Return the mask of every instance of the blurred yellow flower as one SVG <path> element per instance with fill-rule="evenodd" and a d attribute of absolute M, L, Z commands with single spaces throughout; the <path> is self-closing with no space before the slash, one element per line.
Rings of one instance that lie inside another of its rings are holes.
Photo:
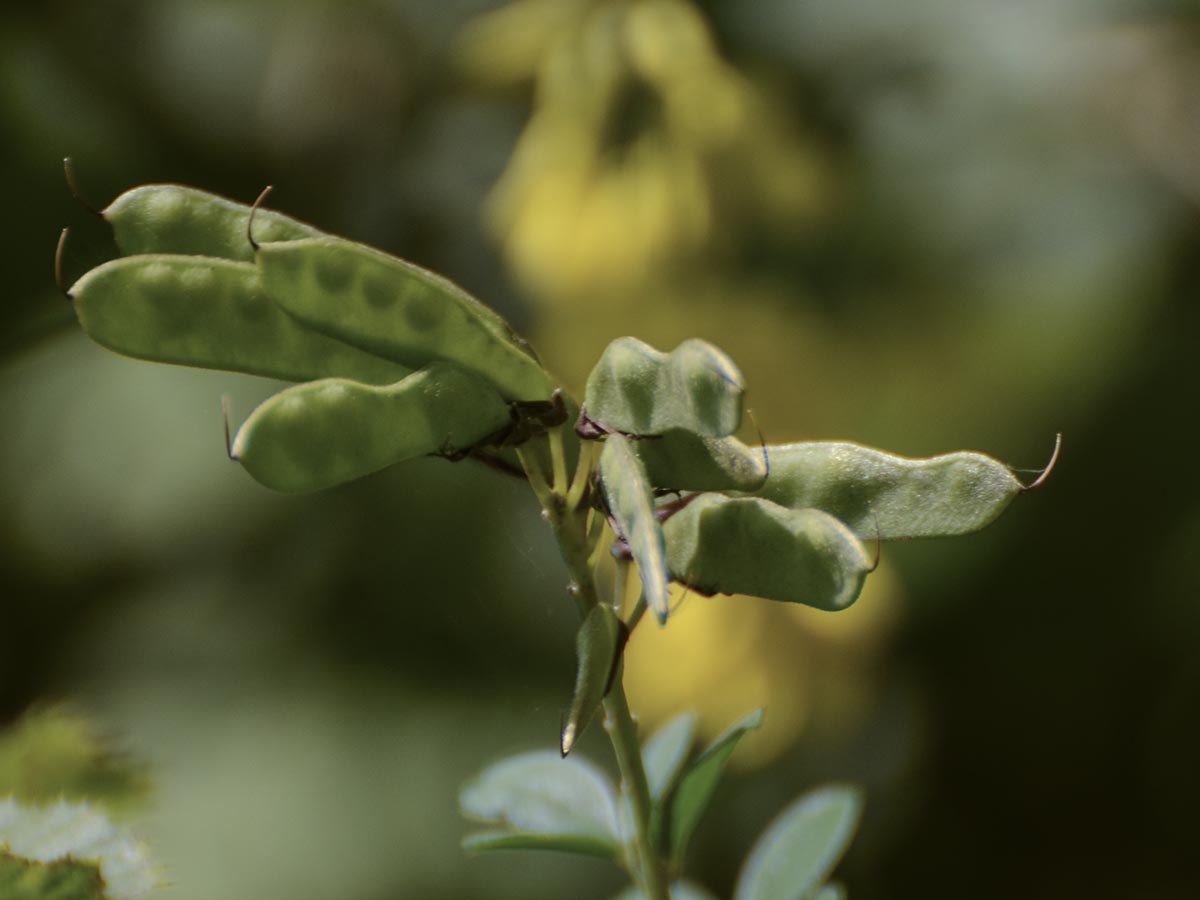
<path fill-rule="evenodd" d="M 558 304 L 589 300 L 632 289 L 698 263 L 707 265 L 734 231 L 749 222 L 791 224 L 812 216 L 820 208 L 826 173 L 816 153 L 787 128 L 768 96 L 719 56 L 707 22 L 687 0 L 613 0 L 549 3 L 544 0 L 521 0 L 476 21 L 459 42 L 463 64 L 474 77 L 492 86 L 533 79 L 535 86 L 534 111 L 489 202 L 488 219 L 514 272 L 542 303 Z"/>
<path fill-rule="evenodd" d="M 853 726 L 870 708 L 871 685 L 864 662 L 875 654 L 895 622 L 900 585 L 885 565 L 868 580 L 862 597 L 850 608 L 834 613 L 742 596 L 686 596 L 663 628 L 655 627 L 648 619 L 634 632 L 626 652 L 625 682 L 631 704 L 648 732 L 684 708 L 696 712 L 701 740 L 711 740 L 748 712 L 764 705 L 767 709 L 763 728 L 745 738 L 733 760 L 739 765 L 761 766 L 785 752 L 801 735 L 817 711 L 826 730 Z M 679 603 L 684 591 L 673 585 L 673 601 Z"/>

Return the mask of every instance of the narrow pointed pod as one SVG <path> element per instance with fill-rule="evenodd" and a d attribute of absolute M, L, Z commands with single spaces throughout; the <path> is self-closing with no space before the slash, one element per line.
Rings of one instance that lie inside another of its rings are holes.
<path fill-rule="evenodd" d="M 647 602 L 661 623 L 665 622 L 669 611 L 669 574 L 667 564 L 667 549 L 661 525 L 656 516 L 652 489 L 641 464 L 630 446 L 631 442 L 621 434 L 611 434 L 605 440 L 600 462 L 601 479 L 609 510 L 627 544 L 638 569 Z"/>
<path fill-rule="evenodd" d="M 559 738 L 562 756 L 567 756 L 587 727 L 608 692 L 628 635 L 624 624 L 610 606 L 598 604 L 589 611 L 581 625 L 576 638 L 577 671 L 573 699 Z"/>
<path fill-rule="evenodd" d="M 300 321 L 341 340 L 409 367 L 419 368 L 435 360 L 451 361 L 493 382 L 507 399 L 517 401 L 549 401 L 556 387 L 550 377 L 501 317 L 451 282 L 425 269 L 362 245 L 329 237 L 271 243 L 262 242 L 255 259 L 267 294 Z"/>
<path fill-rule="evenodd" d="M 97 343 L 128 356 L 172 364 L 235 371 L 292 381 L 342 376 L 367 383 L 386 384 L 400 380 L 411 370 L 307 328 L 270 301 L 260 287 L 257 271 L 252 264 L 197 256 L 151 255 L 115 259 L 87 272 L 68 291 L 83 330 Z"/>
<path fill-rule="evenodd" d="M 325 379 L 289 388 L 263 402 L 237 431 L 231 453 L 254 478 L 266 486 L 283 492 L 306 492 L 333 486 L 415 457 L 465 451 L 506 427 L 510 420 L 509 406 L 487 382 L 449 363 L 434 363 L 393 385 L 377 387 L 342 379 Z"/>

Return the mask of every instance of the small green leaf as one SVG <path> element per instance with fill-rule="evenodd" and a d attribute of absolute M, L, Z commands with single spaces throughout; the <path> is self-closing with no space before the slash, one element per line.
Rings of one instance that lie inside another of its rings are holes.
<path fill-rule="evenodd" d="M 669 579 L 663 530 L 655 513 L 653 494 L 641 464 L 631 448 L 629 439 L 617 432 L 606 437 L 600 460 L 600 474 L 609 509 L 621 531 L 637 566 L 648 606 L 662 622 L 666 621 L 669 609 Z"/>
<path fill-rule="evenodd" d="M 349 481 L 411 458 L 431 454 L 464 451 L 506 427 L 509 421 L 508 406 L 488 382 L 449 363 L 435 363 L 393 385 L 377 387 L 342 379 L 326 379 L 295 386 L 274 395 L 255 409 L 238 431 L 230 452 L 257 481 L 272 489 L 288 492 L 312 491 Z"/>
<path fill-rule="evenodd" d="M 746 860 L 735 891 L 734 900 L 805 900 L 829 876 L 851 840 L 861 815 L 862 799 L 859 790 L 843 786 L 831 786 L 811 792 L 793 803 L 768 826 Z"/>
<path fill-rule="evenodd" d="M 658 490 L 713 491 L 755 491 L 763 485 L 767 477 L 767 469 L 762 448 L 749 447 L 733 437 L 716 438 L 707 437 L 685 429 L 670 429 L 661 435 L 632 442 L 633 449 L 643 464 L 651 485 Z"/>
<path fill-rule="evenodd" d="M 696 719 L 694 714 L 686 712 L 669 721 L 645 742 L 642 752 L 652 803 L 650 822 L 650 834 L 655 846 L 665 850 L 667 842 L 667 821 L 669 817 L 669 798 L 677 783 L 688 757 L 694 738 Z"/>
<path fill-rule="evenodd" d="M 446 278 L 361 244 L 334 238 L 314 238 L 261 244 L 256 260 L 265 292 L 286 311 L 313 328 L 359 348 L 415 369 L 439 360 L 454 362 L 492 382 L 509 401 L 547 401 L 556 389 L 550 377 L 502 318 Z"/>
<path fill-rule="evenodd" d="M 628 633 L 624 623 L 608 605 L 600 604 L 591 609 L 582 623 L 576 637 L 577 671 L 573 698 L 561 735 L 560 745 L 562 755 L 566 756 L 582 734 L 607 693 Z"/>
<path fill-rule="evenodd" d="M 496 830 L 471 833 L 462 840 L 462 847 L 468 854 L 501 850 L 541 850 L 570 853 L 612 860 L 614 856 L 614 847 L 611 841 L 588 835 L 572 834 L 552 834 Z"/>
<path fill-rule="evenodd" d="M 94 341 L 116 352 L 141 359 L 203 368 L 231 370 L 290 381 L 304 381 L 324 377 L 343 377 L 374 384 L 394 383 L 411 370 L 306 328 L 273 303 L 260 288 L 257 271 L 250 264 L 203 257 L 152 255 L 116 259 L 89 271 L 68 291 L 81 326 Z"/>
<path fill-rule="evenodd" d="M 714 900 L 714 896 L 701 887 L 693 883 L 685 881 L 675 881 L 670 886 L 670 900 Z M 620 894 L 613 898 L 613 900 L 649 900 L 648 895 L 635 885 L 628 888 Z"/>
<path fill-rule="evenodd" d="M 105 816 L 83 804 L 58 803 L 47 807 L 23 806 L 9 799 L 0 801 L 0 896 L 17 900 L 127 900 L 142 896 L 161 885 L 161 878 L 149 861 L 143 848 L 124 832 L 113 826 Z"/>
<path fill-rule="evenodd" d="M 824 510 L 845 523 L 863 539 L 914 538 L 959 535 L 979 530 L 998 517 L 1023 487 L 1009 467 L 990 457 L 975 452 L 958 452 L 922 459 L 907 458 L 849 442 L 810 442 L 769 447 L 770 475 L 755 495 L 791 509 L 814 508 Z"/>
<path fill-rule="evenodd" d="M 518 846 L 536 846 L 548 849 L 565 849 L 616 858 L 619 847 L 615 789 L 606 775 L 590 763 L 577 757 L 562 758 L 556 753 L 536 752 L 510 757 L 491 766 L 464 787 L 460 794 L 460 807 L 466 817 L 501 828 L 466 838 L 465 846 L 479 850 Z M 500 832 L 510 837 L 500 841 Z"/>
<path fill-rule="evenodd" d="M 668 355 L 635 338 L 623 337 L 611 342 L 589 376 L 585 390 L 584 413 L 601 430 L 637 435 L 660 435 L 671 429 L 686 429 L 701 435 L 720 438 L 733 434 L 740 425 L 744 388 L 741 374 L 730 358 L 712 344 L 696 339 L 686 340 Z"/>
<path fill-rule="evenodd" d="M 821 888 L 812 896 L 812 900 L 846 900 L 847 895 L 844 886 L 836 882 L 830 882 Z"/>
<path fill-rule="evenodd" d="M 180 254 L 214 257 L 249 262 L 255 257 L 247 232 L 252 207 L 208 192 L 176 184 L 152 184 L 137 187 L 120 195 L 101 213 L 113 229 L 117 245 L 125 256 L 148 254 Z M 254 212 L 253 236 L 256 241 L 278 241 L 321 236 L 322 232 L 311 226 L 277 212 L 261 207 Z"/>
<path fill-rule="evenodd" d="M 684 772 L 671 798 L 668 821 L 670 854 L 676 864 L 681 863 L 688 842 L 713 796 L 727 762 L 740 740 L 750 731 L 760 727 L 764 713 L 760 709 L 745 717 L 703 750 Z"/>
<path fill-rule="evenodd" d="M 814 509 L 791 510 L 757 497 L 732 498 L 717 494 L 704 494 L 687 504 L 663 524 L 671 576 L 705 593 L 744 594 L 831 610 L 843 609 L 856 599 L 873 564 L 861 542 L 845 525 L 827 513 Z"/>
<path fill-rule="evenodd" d="M 692 712 L 685 712 L 673 718 L 657 730 L 644 744 L 642 752 L 651 798 L 656 803 L 668 794 L 675 783 L 686 760 L 695 735 L 696 717 Z"/>

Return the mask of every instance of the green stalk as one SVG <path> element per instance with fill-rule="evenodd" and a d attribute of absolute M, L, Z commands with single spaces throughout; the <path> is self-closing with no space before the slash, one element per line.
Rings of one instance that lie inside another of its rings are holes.
<path fill-rule="evenodd" d="M 610 691 L 604 702 L 606 731 L 612 745 L 632 812 L 635 837 L 632 858 L 628 860 L 633 877 L 650 900 L 671 900 L 665 862 L 654 849 L 650 826 L 652 804 L 635 722 L 629 707 L 623 685 L 623 667 L 622 663 L 617 668 Z M 579 467 L 587 471 L 576 471 L 569 485 L 561 472 L 555 472 L 552 486 L 535 464 L 532 455 L 521 454 L 517 449 L 541 503 L 547 520 L 553 529 L 571 579 L 571 589 L 582 616 L 600 601 L 590 560 L 599 535 L 589 534 L 587 506 L 580 502 L 599 455 L 592 452 L 580 452 Z M 551 436 L 551 448 L 556 437 Z"/>
<path fill-rule="evenodd" d="M 605 726 L 614 750 L 622 777 L 622 786 L 630 802 L 635 830 L 635 853 L 636 877 L 649 900 L 670 900 L 669 887 L 665 866 L 654 848 L 650 827 L 652 806 L 648 782 L 640 750 L 636 723 L 629 708 L 623 685 L 623 664 L 615 674 L 613 686 L 603 704 L 606 712 Z"/>

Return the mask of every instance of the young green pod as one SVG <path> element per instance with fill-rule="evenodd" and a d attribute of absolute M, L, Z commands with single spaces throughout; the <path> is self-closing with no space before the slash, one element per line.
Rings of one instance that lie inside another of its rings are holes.
<path fill-rule="evenodd" d="M 393 385 L 378 387 L 343 379 L 325 379 L 285 389 L 258 406 L 239 429 L 230 452 L 255 479 L 266 486 L 284 492 L 309 492 L 352 480 L 405 460 L 424 455 L 465 451 L 508 425 L 510 408 L 489 383 L 450 363 L 434 363 Z"/>
<path fill-rule="evenodd" d="M 198 256 L 149 255 L 114 259 L 86 273 L 68 292 L 83 330 L 96 342 L 119 353 L 137 358 L 196 367 L 229 370 L 293 381 L 336 376 L 385 385 L 403 378 L 411 370 L 394 362 L 370 354 L 305 327 L 272 303 L 261 289 L 254 265 Z"/>
<path fill-rule="evenodd" d="M 665 622 L 669 611 L 669 576 L 663 531 L 655 512 L 653 493 L 641 464 L 631 447 L 631 441 L 619 433 L 613 433 L 605 439 L 599 465 L 602 485 L 610 512 L 628 545 L 641 579 L 647 604 L 661 622 Z"/>
<path fill-rule="evenodd" d="M 685 506 L 664 523 L 668 561 L 672 577 L 704 593 L 746 594 L 781 601 L 799 603 L 830 611 L 845 608 L 856 599 L 873 564 L 861 542 L 841 521 L 818 509 L 791 510 L 757 497 L 732 498 L 718 494 L 703 494 Z"/>
<path fill-rule="evenodd" d="M 957 452 L 921 459 L 907 458 L 849 442 L 810 442 L 770 447 L 770 477 L 754 494 L 790 509 L 818 508 L 845 522 L 860 538 L 891 539 L 960 535 L 979 530 L 997 518 L 1024 487 L 1007 465 L 981 453 Z"/>
<path fill-rule="evenodd" d="M 627 628 L 610 606 L 599 604 L 592 608 L 584 618 L 576 637 L 577 673 L 572 701 L 560 737 L 560 747 L 563 757 L 567 756 L 589 723 L 608 692 L 628 634 Z"/>
<path fill-rule="evenodd" d="M 712 344 L 698 339 L 686 340 L 668 355 L 633 337 L 621 337 L 610 343 L 589 376 L 585 391 L 583 428 L 601 432 L 612 431 L 636 435 L 660 435 L 671 429 L 685 429 L 710 438 L 732 435 L 740 425 L 744 388 L 741 374 L 730 358 Z"/>
<path fill-rule="evenodd" d="M 134 188 L 118 196 L 101 214 L 113 229 L 118 248 L 126 256 L 163 253 L 207 256 L 250 262 L 254 257 L 254 250 L 246 232 L 253 207 L 213 194 L 178 184 L 151 184 Z M 260 207 L 253 210 L 253 236 L 256 241 L 281 241 L 323 236 L 322 232 L 312 226 L 274 211 Z"/>
<path fill-rule="evenodd" d="M 436 360 L 451 361 L 489 380 L 511 401 L 549 401 L 555 387 L 550 377 L 499 316 L 445 278 L 361 244 L 329 238 L 262 243 L 256 257 L 266 293 L 291 314 L 312 327 L 368 351 L 416 369 Z"/>
<path fill-rule="evenodd" d="M 717 438 L 705 437 L 687 429 L 669 429 L 660 436 L 633 441 L 631 446 L 642 463 L 651 484 L 656 490 L 715 491 L 739 491 L 752 492 L 762 487 L 768 475 L 763 451 L 757 447 L 749 447 L 733 437 Z"/>

